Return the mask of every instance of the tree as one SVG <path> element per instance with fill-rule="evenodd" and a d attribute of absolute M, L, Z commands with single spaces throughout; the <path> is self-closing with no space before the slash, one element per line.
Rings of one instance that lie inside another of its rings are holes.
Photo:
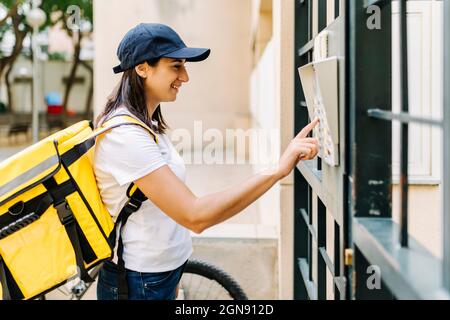
<path fill-rule="evenodd" d="M 74 44 L 74 50 L 71 69 L 66 84 L 63 102 L 64 113 L 66 113 L 71 91 L 75 82 L 77 70 L 80 65 L 86 68 L 90 74 L 90 87 L 85 108 L 86 116 L 92 111 L 93 81 L 93 68 L 80 59 L 82 41 L 85 36 L 83 32 L 83 24 L 89 24 L 93 27 L 93 9 L 92 0 L 45 0 L 42 6 L 43 10 L 47 13 L 48 17 L 47 22 L 47 26 L 52 26 L 62 24 L 62 27 L 73 40 Z M 58 13 L 58 17 L 52 20 L 54 13 Z"/>
<path fill-rule="evenodd" d="M 28 34 L 31 30 L 29 26 L 25 22 L 25 7 L 30 5 L 29 1 L 25 0 L 0 0 L 0 4 L 7 10 L 7 14 L 0 22 L 0 43 L 8 30 L 13 30 L 15 37 L 15 42 L 11 54 L 7 56 L 0 55 L 0 77 L 4 74 L 6 87 L 7 87 L 8 107 L 11 110 L 13 99 L 11 91 L 11 86 L 9 78 L 14 64 L 17 59 L 20 55 L 23 49 L 23 43 Z"/>
<path fill-rule="evenodd" d="M 67 114 L 67 107 L 71 92 L 75 82 L 77 71 L 80 65 L 84 67 L 89 71 L 90 77 L 90 86 L 86 102 L 85 111 L 87 115 L 92 111 L 93 83 L 93 70 L 91 66 L 80 59 L 82 41 L 85 34 L 81 31 L 83 24 L 87 24 L 93 25 L 93 13 L 92 0 L 44 0 L 40 6 L 47 15 L 46 23 L 39 29 L 41 30 L 58 25 L 60 25 L 73 40 L 74 44 L 74 51 L 71 69 L 65 87 L 63 103 L 64 113 Z M 3 39 L 4 34 L 9 30 L 13 29 L 15 36 L 15 43 L 12 52 L 10 56 L 2 56 L 0 51 L 0 77 L 5 73 L 5 82 L 7 87 L 8 99 L 8 107 L 11 108 L 12 104 L 12 100 L 11 87 L 9 77 L 15 61 L 20 55 L 23 49 L 23 41 L 32 30 L 25 22 L 26 13 L 31 7 L 31 0 L 0 0 L 0 4 L 7 10 L 7 14 L 0 22 L 0 44 Z"/>

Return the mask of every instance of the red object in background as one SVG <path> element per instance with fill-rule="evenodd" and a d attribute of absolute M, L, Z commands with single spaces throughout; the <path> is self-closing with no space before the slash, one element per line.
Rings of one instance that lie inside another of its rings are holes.
<path fill-rule="evenodd" d="M 61 105 L 48 105 L 47 108 L 47 113 L 50 114 L 61 114 L 63 111 L 63 106 Z"/>

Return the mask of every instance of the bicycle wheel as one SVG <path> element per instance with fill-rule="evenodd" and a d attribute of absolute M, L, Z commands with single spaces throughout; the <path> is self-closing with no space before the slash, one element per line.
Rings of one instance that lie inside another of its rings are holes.
<path fill-rule="evenodd" d="M 245 293 L 238 283 L 228 274 L 219 268 L 206 262 L 197 260 L 189 260 L 186 266 L 180 282 L 180 287 L 178 299 L 181 300 L 248 300 L 248 299 Z"/>

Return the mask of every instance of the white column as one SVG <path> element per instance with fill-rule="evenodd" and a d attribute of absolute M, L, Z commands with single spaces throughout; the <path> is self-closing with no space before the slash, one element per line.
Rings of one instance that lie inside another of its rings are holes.
<path fill-rule="evenodd" d="M 295 68 L 294 61 L 294 29 L 295 7 L 295 1 L 273 0 L 273 38 L 275 50 L 276 80 L 276 107 L 279 113 L 280 143 L 280 152 L 283 152 L 293 137 L 294 123 L 294 74 Z M 281 181 L 280 194 L 279 246 L 279 299 L 293 299 L 293 275 L 294 271 L 293 252 L 294 237 L 293 228 L 294 223 L 293 208 L 293 174 Z"/>

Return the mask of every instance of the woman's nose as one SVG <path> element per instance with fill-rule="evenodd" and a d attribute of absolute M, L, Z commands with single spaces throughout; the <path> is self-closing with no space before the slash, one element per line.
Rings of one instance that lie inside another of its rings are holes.
<path fill-rule="evenodd" d="M 179 80 L 183 82 L 188 82 L 189 80 L 189 76 L 187 71 L 186 68 L 183 67 L 181 72 L 179 76 Z"/>

